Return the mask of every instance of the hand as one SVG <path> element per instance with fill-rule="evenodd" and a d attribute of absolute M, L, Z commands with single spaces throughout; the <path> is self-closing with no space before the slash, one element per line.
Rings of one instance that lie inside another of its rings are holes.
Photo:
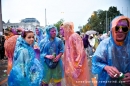
<path fill-rule="evenodd" d="M 121 80 L 127 85 L 130 85 L 130 73 L 127 73 L 123 76 L 125 76 L 125 78 Z"/>
<path fill-rule="evenodd" d="M 51 59 L 56 58 L 52 55 L 46 55 L 45 57 L 49 59 Z"/>
<path fill-rule="evenodd" d="M 36 45 L 34 45 L 34 49 L 41 49 Z"/>
<path fill-rule="evenodd" d="M 53 62 L 55 62 L 59 61 L 60 57 L 60 56 L 57 55 L 54 59 L 53 57 Z"/>
<path fill-rule="evenodd" d="M 41 81 L 40 86 L 44 86 L 44 82 L 42 82 Z"/>
<path fill-rule="evenodd" d="M 118 78 L 120 73 L 116 67 L 110 66 L 105 66 L 104 69 L 105 70 L 107 71 L 108 75 L 112 78 Z"/>
<path fill-rule="evenodd" d="M 92 51 L 95 52 L 95 49 L 93 47 Z"/>

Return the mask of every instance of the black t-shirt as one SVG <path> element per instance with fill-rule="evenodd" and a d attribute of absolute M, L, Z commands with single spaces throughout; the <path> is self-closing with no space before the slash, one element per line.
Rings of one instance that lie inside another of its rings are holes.
<path fill-rule="evenodd" d="M 0 50 L 4 50 L 4 44 L 5 40 L 3 35 L 0 35 Z"/>

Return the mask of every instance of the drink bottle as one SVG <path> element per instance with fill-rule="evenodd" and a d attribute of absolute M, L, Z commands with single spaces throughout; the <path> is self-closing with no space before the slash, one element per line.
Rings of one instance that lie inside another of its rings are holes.
<path fill-rule="evenodd" d="M 53 53 L 54 58 L 53 59 L 53 63 L 54 61 L 55 56 L 56 58 L 56 53 Z"/>
<path fill-rule="evenodd" d="M 125 85 L 122 80 L 125 76 L 124 75 L 121 71 L 120 74 L 118 78 L 119 78 L 119 82 L 123 85 L 121 86 L 125 86 Z"/>

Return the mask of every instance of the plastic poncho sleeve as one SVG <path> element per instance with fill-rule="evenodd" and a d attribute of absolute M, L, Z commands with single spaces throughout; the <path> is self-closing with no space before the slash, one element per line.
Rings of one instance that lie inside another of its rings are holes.
<path fill-rule="evenodd" d="M 64 44 L 62 40 L 59 40 L 59 52 L 62 53 L 64 52 Z"/>
<path fill-rule="evenodd" d="M 44 51 L 45 47 L 44 49 L 45 45 L 45 41 L 43 40 L 41 41 L 39 47 L 40 45 L 40 58 L 42 58 L 46 56 L 46 53 L 44 52 L 45 50 Z"/>
<path fill-rule="evenodd" d="M 10 76 L 8 78 L 8 85 L 11 86 L 20 86 L 18 85 L 23 86 L 29 85 L 30 86 L 29 84 L 29 80 L 27 76 L 28 75 L 27 72 L 28 71 L 27 68 L 26 63 L 27 65 L 27 61 L 28 55 L 27 57 L 28 53 L 27 55 L 26 50 L 19 50 L 18 53 L 17 57 L 18 55 L 19 57 L 18 58 L 13 65 L 13 67 L 10 73 Z M 25 59 L 26 56 L 26 61 Z"/>
<path fill-rule="evenodd" d="M 17 60 L 14 61 L 13 67 L 10 73 L 10 76 L 8 78 L 8 85 L 11 86 L 36 86 L 40 85 L 42 77 L 42 70 L 41 66 L 42 67 L 39 61 L 35 58 L 31 58 L 29 54 L 28 55 L 28 50 L 26 49 L 20 49 L 17 54 L 18 57 Z"/>
<path fill-rule="evenodd" d="M 71 51 L 76 52 L 75 54 L 77 55 L 74 55 L 74 59 L 73 57 L 72 61 L 73 59 L 75 64 L 72 64 L 76 67 L 82 66 L 82 65 L 84 61 L 85 54 L 83 42 L 81 38 L 79 38 L 81 37 L 77 35 L 73 35 L 73 37 L 71 39 L 69 44 L 70 44 Z M 74 47 L 75 50 L 74 51 L 72 47 Z M 75 56 L 76 56 L 77 57 L 75 57 Z"/>
<path fill-rule="evenodd" d="M 101 73 L 104 68 L 107 64 L 107 43 L 105 43 L 104 39 L 99 45 L 96 50 L 93 56 L 92 61 L 92 73 L 97 74 Z"/>

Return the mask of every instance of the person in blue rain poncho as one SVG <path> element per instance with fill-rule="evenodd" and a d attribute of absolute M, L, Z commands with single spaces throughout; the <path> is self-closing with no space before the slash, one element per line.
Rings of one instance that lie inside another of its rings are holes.
<path fill-rule="evenodd" d="M 61 57 L 64 51 L 64 44 L 62 40 L 60 38 L 56 37 L 57 35 L 57 29 L 56 27 L 52 25 L 49 25 L 45 27 L 46 31 L 46 37 L 41 41 L 40 46 L 40 53 L 41 53 L 40 57 L 41 63 L 43 66 L 43 75 L 44 75 L 42 79 L 42 85 L 44 86 L 48 86 L 49 83 L 52 82 L 56 83 L 57 86 L 61 86 L 61 81 L 63 77 L 63 67 Z"/>
<path fill-rule="evenodd" d="M 40 28 L 36 28 L 35 31 L 35 35 L 36 35 L 35 39 L 37 42 L 39 47 L 40 41 L 44 38 L 43 34 L 43 30 Z"/>
<path fill-rule="evenodd" d="M 35 39 L 34 48 L 36 53 L 37 51 L 36 56 L 36 58 L 39 59 L 39 55 L 40 51 L 39 45 L 41 40 L 44 39 L 44 35 L 42 34 L 44 34 L 42 29 L 37 27 L 36 29 L 35 27 Z"/>
<path fill-rule="evenodd" d="M 94 74 L 98 74 L 98 86 L 120 86 L 124 85 L 126 86 L 130 86 L 130 48 L 129 50 L 130 46 L 130 19 L 128 17 L 122 16 L 118 16 L 112 20 L 111 24 L 110 37 L 101 41 L 99 45 L 96 50 L 96 51 L 93 56 L 92 63 L 92 71 Z M 120 80 L 119 76 L 122 72 L 124 74 L 124 78 Z"/>
<path fill-rule="evenodd" d="M 23 31 L 22 35 L 18 37 L 15 48 L 13 62 L 13 66 L 8 78 L 8 86 L 40 86 L 42 77 L 43 77 L 42 74 L 43 74 L 42 67 L 40 63 L 35 57 L 35 53 L 33 48 L 34 40 L 34 33 L 31 31 Z"/>

